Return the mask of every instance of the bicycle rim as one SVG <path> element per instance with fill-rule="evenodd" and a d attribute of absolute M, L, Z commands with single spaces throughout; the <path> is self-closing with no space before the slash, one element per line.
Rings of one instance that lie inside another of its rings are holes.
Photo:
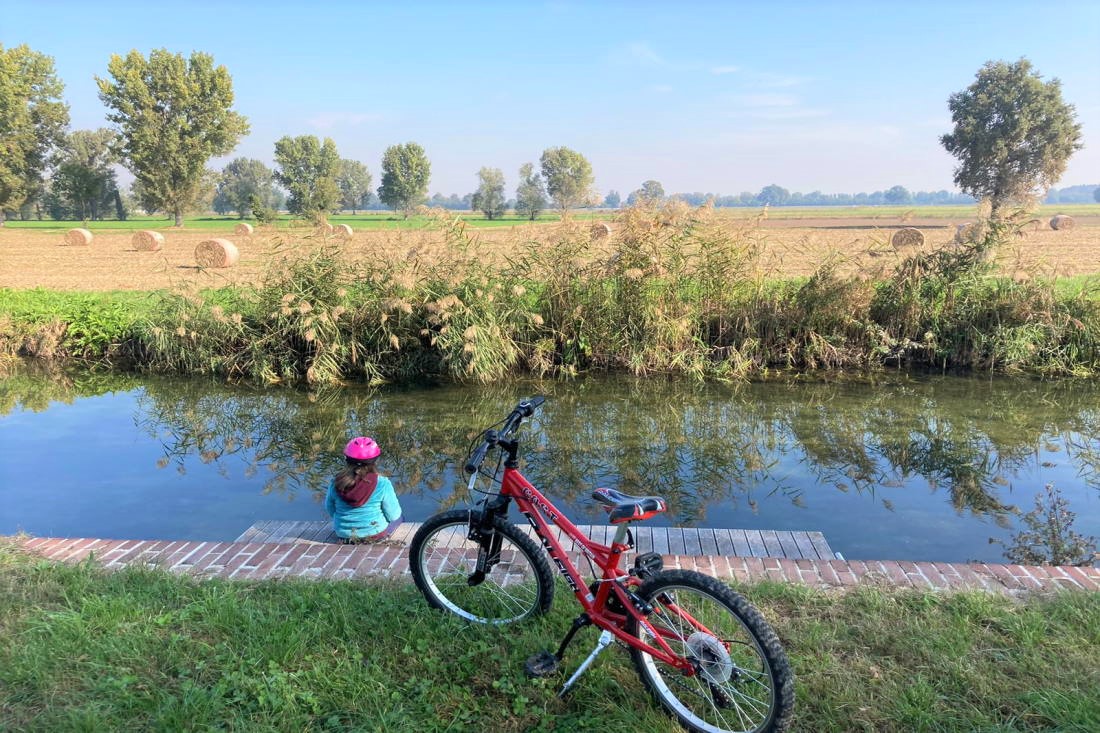
<path fill-rule="evenodd" d="M 479 545 L 467 538 L 469 524 L 464 520 L 455 520 L 431 528 L 413 550 L 417 555 L 412 561 L 419 566 L 417 574 L 421 589 L 433 606 L 453 613 L 469 621 L 490 624 L 505 624 L 521 620 L 544 610 L 545 605 L 539 572 L 529 548 L 520 545 L 521 540 L 509 536 L 508 532 L 501 532 L 500 560 L 479 584 L 470 585 L 470 577 L 475 571 Z"/>
<path fill-rule="evenodd" d="M 648 596 L 656 611 L 647 618 L 676 654 L 693 661 L 697 673 L 687 677 L 679 670 L 637 650 L 634 656 L 642 679 L 662 704 L 690 729 L 712 733 L 735 731 L 773 731 L 785 728 L 793 695 L 786 659 L 766 622 L 745 601 L 728 590 L 717 590 L 689 580 L 654 584 Z M 640 627 L 637 632 L 640 639 L 654 646 L 653 636 L 646 628 Z"/>

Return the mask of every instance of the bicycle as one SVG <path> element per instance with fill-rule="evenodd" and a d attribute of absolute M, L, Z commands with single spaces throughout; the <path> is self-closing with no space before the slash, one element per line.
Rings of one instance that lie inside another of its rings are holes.
<path fill-rule="evenodd" d="M 430 605 L 476 623 L 507 624 L 545 613 L 552 605 L 555 583 L 549 556 L 583 608 L 555 652 L 543 651 L 526 660 L 526 674 L 536 678 L 558 673 L 566 650 L 578 631 L 590 625 L 602 630 L 594 650 L 583 660 L 558 693 L 563 697 L 599 654 L 615 640 L 628 648 L 643 685 L 683 726 L 694 731 L 782 731 L 789 725 L 794 701 L 793 674 L 776 633 L 745 598 L 711 576 L 692 571 L 664 569 L 661 556 L 653 552 L 637 555 L 632 568 L 622 568 L 624 554 L 635 546 L 629 525 L 667 511 L 666 501 L 658 496 L 637 497 L 598 487 L 591 496 L 603 506 L 616 530 L 610 546 L 590 540 L 519 472 L 517 428 L 545 402 L 543 396 L 521 401 L 505 419 L 477 435 L 478 446 L 467 455 L 468 491 L 485 494 L 474 508 L 445 511 L 428 519 L 416 532 L 410 546 L 410 568 L 416 584 Z M 596 580 L 588 585 L 550 526 L 552 522 L 588 561 Z M 506 518 L 512 501 L 525 516 L 542 545 Z M 491 474 L 481 468 L 490 450 L 499 449 L 495 470 Z M 499 484 L 498 492 L 475 488 L 479 475 Z"/>

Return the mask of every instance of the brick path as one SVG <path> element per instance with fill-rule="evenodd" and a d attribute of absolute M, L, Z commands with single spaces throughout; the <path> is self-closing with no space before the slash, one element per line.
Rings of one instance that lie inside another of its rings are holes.
<path fill-rule="evenodd" d="M 290 577 L 319 578 L 386 577 L 408 576 L 407 548 L 389 545 L 284 544 L 264 543 L 36 538 L 21 541 L 27 550 L 54 561 L 75 563 L 90 558 L 111 570 L 128 566 L 157 566 L 172 572 L 197 576 L 251 580 Z M 965 564 L 932 562 L 821 560 L 724 556 L 664 555 L 665 568 L 695 569 L 716 577 L 747 582 L 765 580 L 802 583 L 821 588 L 847 587 L 863 584 L 883 584 L 924 589 L 948 589 L 971 588 L 1014 594 L 1029 591 L 1060 588 L 1100 591 L 1100 568 L 1033 566 L 974 563 Z"/>

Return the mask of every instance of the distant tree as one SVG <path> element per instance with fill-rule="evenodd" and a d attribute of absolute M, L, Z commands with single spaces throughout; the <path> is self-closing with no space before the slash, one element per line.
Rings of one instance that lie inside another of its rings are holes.
<path fill-rule="evenodd" d="M 472 208 L 485 214 L 487 219 L 492 220 L 503 215 L 505 210 L 504 177 L 503 173 L 500 169 L 483 167 L 478 171 L 479 187 L 472 197 Z"/>
<path fill-rule="evenodd" d="M 351 209 L 354 215 L 365 194 L 369 196 L 372 182 L 372 177 L 366 165 L 358 161 L 343 159 L 340 163 L 337 181 L 341 194 L 340 204 L 345 209 Z"/>
<path fill-rule="evenodd" d="M 516 199 L 515 210 L 517 215 L 527 217 L 532 221 L 536 219 L 541 211 L 545 209 L 548 204 L 545 187 L 539 174 L 534 171 L 533 163 L 525 163 L 520 167 L 519 176 L 520 180 L 516 190 Z"/>
<path fill-rule="evenodd" d="M 899 185 L 895 185 L 884 193 L 884 201 L 889 204 L 900 205 L 908 204 L 912 202 L 912 196 L 907 189 Z"/>
<path fill-rule="evenodd" d="M 989 61 L 977 72 L 975 82 L 966 89 L 950 96 L 948 103 L 954 125 L 954 132 L 940 137 L 944 147 L 960 161 L 953 178 L 961 190 L 976 197 L 990 199 L 993 217 L 998 217 L 1008 204 L 1029 202 L 1037 193 L 1043 192 L 1060 178 L 1072 154 L 1081 147 L 1081 126 L 1077 124 L 1074 107 L 1062 101 L 1060 80 L 1044 82 L 1028 60 L 1022 58 L 1013 64 Z"/>
<path fill-rule="evenodd" d="M 17 211 L 33 192 L 44 192 L 42 177 L 51 148 L 63 139 L 64 131 L 69 121 L 69 107 L 60 99 L 64 86 L 56 75 L 52 58 L 22 45 L 6 49 L 0 43 L 0 228 L 4 225 L 6 211 Z"/>
<path fill-rule="evenodd" d="M 148 60 L 136 50 L 123 57 L 113 55 L 107 67 L 113 81 L 96 77 L 101 99 L 111 112 L 106 118 L 119 126 L 121 144 L 117 147 L 122 160 L 141 184 L 145 202 L 173 215 L 176 227 L 183 226 L 183 212 L 193 206 L 202 192 L 207 161 L 212 157 L 228 154 L 249 130 L 246 118 L 231 109 L 234 99 L 231 77 L 224 66 L 215 66 L 211 55 L 195 51 L 188 60 L 163 48 L 151 51 Z"/>
<path fill-rule="evenodd" d="M 545 150 L 540 159 L 541 170 L 546 183 L 546 191 L 564 216 L 572 208 L 582 205 L 590 198 L 593 176 L 591 165 L 583 155 L 566 147 L 557 147 Z"/>
<path fill-rule="evenodd" d="M 604 206 L 608 208 L 619 208 L 621 204 L 621 198 L 619 193 L 615 190 L 610 190 L 604 200 Z"/>
<path fill-rule="evenodd" d="M 1093 197 L 1096 202 L 1100 203 L 1100 187 L 1099 187 L 1095 189 L 1093 193 Z"/>
<path fill-rule="evenodd" d="M 219 179 L 213 205 L 216 212 L 223 213 L 236 212 L 239 218 L 244 218 L 250 215 L 254 208 L 252 198 L 257 198 L 263 207 L 274 208 L 279 198 L 274 181 L 273 171 L 260 161 L 241 157 L 230 161 L 223 170 Z"/>
<path fill-rule="evenodd" d="M 285 136 L 275 143 L 275 159 L 278 166 L 275 172 L 275 179 L 289 191 L 287 206 L 290 213 L 316 219 L 320 219 L 337 208 L 340 198 L 337 176 L 340 168 L 340 159 L 334 142 L 329 137 L 321 141 L 315 136 L 306 135 L 295 137 Z"/>
<path fill-rule="evenodd" d="M 114 207 L 118 193 L 116 175 L 112 167 L 117 159 L 111 147 L 116 135 L 109 129 L 77 130 L 66 136 L 55 159 L 50 188 L 58 200 L 55 206 L 61 205 L 72 214 L 69 218 L 99 220 Z"/>
<path fill-rule="evenodd" d="M 379 199 L 385 204 L 396 211 L 401 210 L 406 220 L 413 209 L 423 200 L 427 192 L 430 176 L 430 163 L 423 148 L 415 142 L 410 142 L 403 145 L 393 145 L 386 149 L 382 162 L 382 180 L 378 192 Z"/>
<path fill-rule="evenodd" d="M 658 181 L 650 179 L 644 182 L 641 188 L 634 191 L 629 195 L 627 201 L 628 205 L 650 205 L 658 203 L 665 199 L 665 193 L 663 187 Z"/>
<path fill-rule="evenodd" d="M 790 198 L 790 194 L 788 190 L 775 184 L 771 184 L 763 188 L 756 197 L 757 203 L 775 206 L 781 206 L 787 204 Z"/>

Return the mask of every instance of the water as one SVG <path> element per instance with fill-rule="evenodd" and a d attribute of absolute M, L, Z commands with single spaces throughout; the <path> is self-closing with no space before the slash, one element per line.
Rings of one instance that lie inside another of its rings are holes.
<path fill-rule="evenodd" d="M 773 383 L 732 386 L 624 379 L 385 390 L 352 387 L 325 392 L 233 387 L 194 380 L 87 374 L 42 374 L 21 370 L 0 381 L 0 534 L 166 539 L 233 539 L 258 520 L 325 520 L 320 499 L 330 476 L 341 467 L 340 449 L 350 436 L 369 433 L 383 445 L 382 471 L 393 476 L 408 520 L 419 520 L 466 499 L 465 484 L 457 470 L 476 432 L 505 416 L 520 397 L 541 392 L 550 397 L 539 416 L 523 429 L 525 474 L 580 524 L 605 521 L 588 495 L 595 486 L 610 485 L 631 493 L 658 493 L 668 498 L 671 510 L 654 524 L 823 531 L 831 546 L 849 559 L 1003 560 L 1003 548 L 989 539 L 1007 540 L 1021 524 L 1016 508 L 1028 512 L 1045 484 L 1054 483 L 1076 514 L 1075 530 L 1100 537 L 1100 385 L 1090 382 L 1042 382 L 951 377 L 891 377 L 868 383 Z"/>

